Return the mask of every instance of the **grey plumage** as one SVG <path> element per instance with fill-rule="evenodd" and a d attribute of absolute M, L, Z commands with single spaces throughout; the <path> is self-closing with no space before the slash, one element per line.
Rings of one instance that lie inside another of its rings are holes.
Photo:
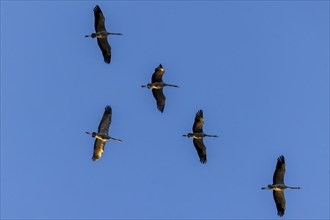
<path fill-rule="evenodd" d="M 273 185 L 278 184 L 284 184 L 285 165 L 285 160 L 283 155 L 282 155 L 278 158 L 275 171 L 273 177 Z M 279 216 L 283 216 L 285 211 L 286 203 L 285 197 L 284 196 L 284 192 L 283 190 L 279 191 L 273 190 L 273 197 L 276 204 L 277 209 L 278 213 Z"/>
<path fill-rule="evenodd" d="M 203 111 L 201 110 L 199 110 L 196 114 L 194 122 L 193 127 L 192 126 L 193 133 L 189 133 L 186 135 L 182 135 L 189 138 L 193 138 L 193 143 L 200 159 L 200 161 L 203 165 L 204 164 L 207 162 L 207 158 L 206 147 L 203 141 L 203 138 L 206 137 L 219 137 L 216 135 L 209 135 L 204 133 L 203 130 L 204 120 Z"/>
<path fill-rule="evenodd" d="M 151 79 L 151 83 L 141 86 L 143 87 L 147 87 L 148 89 L 152 89 L 152 92 L 157 104 L 157 109 L 161 112 L 163 113 L 165 106 L 165 102 L 166 98 L 163 92 L 163 88 L 167 86 L 175 87 L 179 87 L 176 85 L 168 84 L 163 82 L 162 77 L 164 75 L 165 71 L 161 63 L 156 69 L 155 67 L 155 71 L 153 74 Z"/>
<path fill-rule="evenodd" d="M 95 161 L 99 159 L 102 155 L 103 154 L 105 145 L 108 140 L 114 140 L 119 142 L 123 142 L 122 140 L 113 138 L 109 136 L 109 129 L 112 119 L 112 110 L 111 106 L 106 106 L 101 120 L 98 127 L 98 132 L 85 132 L 88 134 L 92 135 L 95 139 L 93 155 L 92 159 Z"/>
<path fill-rule="evenodd" d="M 204 119 L 203 115 L 203 111 L 201 110 L 199 110 L 196 114 L 192 130 L 193 130 L 194 133 L 202 133 L 203 131 Z"/>
<path fill-rule="evenodd" d="M 159 89 L 152 89 L 152 93 L 156 101 L 157 107 L 157 109 L 161 112 L 163 112 L 165 107 L 165 102 L 166 98 L 163 92 L 163 88 Z"/>
<path fill-rule="evenodd" d="M 107 36 L 110 35 L 123 35 L 120 33 L 113 33 L 107 32 L 105 25 L 105 18 L 102 11 L 98 5 L 97 4 L 93 10 L 94 12 L 95 23 L 94 21 L 95 32 L 90 35 L 85 35 L 85 37 L 88 37 L 97 38 L 97 42 L 99 47 L 102 52 L 103 58 L 104 58 L 104 62 L 108 64 L 111 62 L 111 47 L 109 43 L 108 42 Z"/>
<path fill-rule="evenodd" d="M 109 64 L 111 61 L 111 47 L 109 43 L 108 42 L 107 36 L 106 36 L 102 38 L 97 38 L 97 41 L 98 45 L 102 52 L 102 54 L 104 58 L 104 62 L 105 62 Z M 94 9 L 95 25 L 94 23 L 96 33 L 101 32 L 106 32 L 105 23 L 105 19 L 103 13 L 98 5 L 96 5 L 96 6 Z"/>
<path fill-rule="evenodd" d="M 207 157 L 205 143 L 204 145 L 203 139 L 193 139 L 193 143 L 196 150 L 200 159 L 200 161 L 203 165 L 204 164 L 207 162 Z"/>
<path fill-rule="evenodd" d="M 283 155 L 280 155 L 277 160 L 276 168 L 273 177 L 273 184 L 266 186 L 268 187 L 264 187 L 260 188 L 263 189 L 273 190 L 273 197 L 276 205 L 277 211 L 277 215 L 281 217 L 284 216 L 286 208 L 286 202 L 284 194 L 284 190 L 287 189 L 302 189 L 299 187 L 294 187 L 288 186 L 284 184 L 284 177 L 286 169 L 286 167 L 285 160 Z"/>
<path fill-rule="evenodd" d="M 193 139 L 193 143 L 200 159 L 200 162 L 204 164 L 207 162 L 206 148 L 204 143 L 203 140 L 204 139 Z M 203 112 L 204 111 L 200 110 L 196 113 L 195 119 L 192 130 L 193 130 L 194 133 L 203 133 L 203 129 L 204 121 Z"/>

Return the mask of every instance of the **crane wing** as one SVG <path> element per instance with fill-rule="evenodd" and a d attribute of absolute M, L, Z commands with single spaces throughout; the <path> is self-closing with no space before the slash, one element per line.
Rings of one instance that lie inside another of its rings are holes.
<path fill-rule="evenodd" d="M 108 42 L 107 37 L 103 38 L 97 38 L 98 45 L 102 52 L 102 54 L 104 58 L 104 62 L 109 64 L 111 60 L 111 47 Z"/>
<path fill-rule="evenodd" d="M 193 139 L 193 142 L 198 154 L 201 163 L 204 164 L 207 162 L 206 148 L 203 142 L 203 139 Z"/>
<path fill-rule="evenodd" d="M 164 111 L 166 97 L 165 96 L 163 93 L 163 89 L 152 89 L 152 91 L 153 95 L 157 102 L 157 109 L 162 112 Z"/>
<path fill-rule="evenodd" d="M 97 32 L 106 31 L 105 24 L 105 19 L 103 14 L 99 6 L 97 4 L 96 6 L 93 11 L 94 11 L 95 22 L 94 26 L 95 24 L 95 30 L 97 34 Z"/>
<path fill-rule="evenodd" d="M 285 166 L 285 160 L 283 155 L 282 155 L 278 157 L 277 162 L 276 168 L 273 176 L 273 184 L 284 184 L 284 180 L 285 170 L 286 169 Z"/>
<path fill-rule="evenodd" d="M 201 110 L 200 110 L 196 113 L 195 120 L 195 121 L 193 125 L 193 132 L 196 133 L 203 132 L 204 119 L 203 115 L 203 111 Z"/>
<path fill-rule="evenodd" d="M 163 82 L 162 77 L 164 73 L 164 71 L 157 70 L 159 68 L 157 68 L 155 72 L 153 73 L 152 78 L 152 83 L 159 82 Z"/>
<path fill-rule="evenodd" d="M 94 148 L 93 157 L 92 156 L 93 161 L 95 161 L 99 159 L 102 155 L 104 151 L 105 142 L 99 139 L 96 139 L 94 144 Z"/>
<path fill-rule="evenodd" d="M 277 191 L 273 190 L 273 195 L 276 206 L 278 212 L 277 215 L 282 217 L 284 215 L 286 203 L 284 193 L 284 191 Z"/>
<path fill-rule="evenodd" d="M 98 128 L 98 133 L 100 133 L 107 134 L 108 136 L 108 131 L 111 123 L 112 115 L 112 108 L 110 106 L 106 106 L 105 109 L 104 113 Z"/>

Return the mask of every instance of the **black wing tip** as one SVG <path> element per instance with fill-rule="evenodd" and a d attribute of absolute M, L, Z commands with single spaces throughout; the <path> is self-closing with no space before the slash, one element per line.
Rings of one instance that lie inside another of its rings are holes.
<path fill-rule="evenodd" d="M 277 215 L 280 217 L 283 217 L 284 215 L 284 210 L 282 211 L 278 211 Z"/>
<path fill-rule="evenodd" d="M 102 10 L 100 8 L 99 5 L 96 5 L 93 10 L 94 12 L 98 12 Z"/>
<path fill-rule="evenodd" d="M 94 161 L 96 161 L 100 158 L 98 157 L 97 157 L 93 156 L 92 159 Z"/>
<path fill-rule="evenodd" d="M 155 72 L 161 71 L 162 73 L 164 70 L 164 66 L 163 68 L 162 64 L 158 64 L 160 65 L 155 68 Z"/>
<path fill-rule="evenodd" d="M 207 159 L 206 155 L 200 158 L 200 162 L 203 164 L 206 164 L 207 163 Z"/>
<path fill-rule="evenodd" d="M 111 60 L 111 54 L 106 54 L 108 53 L 104 54 L 104 53 L 102 49 L 101 49 L 103 54 L 104 60 L 105 63 L 110 64 Z"/>
<path fill-rule="evenodd" d="M 112 113 L 112 109 L 110 105 L 108 105 L 105 107 L 105 111 L 108 113 Z"/>
<path fill-rule="evenodd" d="M 277 160 L 277 161 L 281 163 L 285 163 L 285 159 L 283 155 L 280 155 Z"/>
<path fill-rule="evenodd" d="M 196 116 L 201 117 L 203 117 L 203 111 L 201 109 L 197 111 Z"/>
<path fill-rule="evenodd" d="M 157 109 L 161 112 L 163 113 L 165 106 L 157 106 Z"/>

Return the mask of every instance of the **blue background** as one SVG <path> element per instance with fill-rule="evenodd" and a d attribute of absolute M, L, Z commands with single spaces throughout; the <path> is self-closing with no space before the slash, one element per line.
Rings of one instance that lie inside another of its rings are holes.
<path fill-rule="evenodd" d="M 259 188 L 271 183 L 277 157 L 283 153 L 287 164 L 285 183 L 292 186 L 302 186 L 302 190 L 285 191 L 287 201 L 285 219 L 329 219 L 329 1 L 160 1 L 68 1 L 1 1 L 1 218 L 36 219 L 64 218 L 79 219 L 138 218 L 269 219 L 278 218 L 271 191 L 263 191 Z M 124 143 L 108 142 L 102 158 L 95 162 L 91 161 L 94 140 L 83 132 L 96 130 L 106 105 L 112 105 L 113 113 L 110 135 L 125 141 Z M 110 36 L 108 39 L 112 47 L 112 60 L 110 65 L 105 64 L 95 39 L 83 38 L 94 31 L 93 9 L 98 3 L 105 15 L 107 31 L 122 32 L 124 36 Z M 205 139 L 209 162 L 205 166 L 200 163 L 191 140 L 180 136 L 191 131 L 195 113 L 203 108 L 205 120 L 204 131 L 221 137 Z M 167 98 L 164 114 L 158 111 L 151 91 L 139 86 L 149 83 L 154 70 L 161 62 L 165 69 L 164 81 L 181 87 L 163 89 Z"/>

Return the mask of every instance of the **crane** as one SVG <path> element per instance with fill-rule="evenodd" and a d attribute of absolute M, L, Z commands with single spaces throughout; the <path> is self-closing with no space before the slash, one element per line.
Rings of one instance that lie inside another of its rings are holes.
<path fill-rule="evenodd" d="M 196 113 L 195 119 L 192 130 L 193 130 L 193 133 L 189 133 L 185 135 L 183 135 L 184 137 L 193 138 L 193 143 L 197 151 L 201 163 L 204 164 L 207 162 L 207 157 L 205 144 L 203 142 L 203 138 L 206 137 L 219 137 L 216 135 L 209 135 L 204 133 L 203 131 L 204 119 L 203 112 L 204 111 L 200 110 Z"/>
<path fill-rule="evenodd" d="M 94 11 L 95 23 L 95 31 L 97 32 L 90 34 L 92 35 L 85 35 L 85 37 L 97 38 L 97 41 L 98 45 L 102 52 L 104 58 L 104 62 L 108 64 L 110 63 L 111 59 L 111 47 L 109 43 L 108 44 L 107 36 L 110 35 L 124 35 L 121 33 L 117 33 L 107 32 L 106 28 L 105 27 L 105 19 L 103 13 L 98 5 L 96 5 L 93 11 Z"/>
<path fill-rule="evenodd" d="M 103 116 L 101 120 L 98 128 L 98 132 L 85 132 L 85 133 L 90 135 L 94 138 L 96 138 L 94 145 L 94 150 L 92 159 L 95 161 L 99 159 L 102 155 L 103 154 L 105 145 L 108 140 L 113 140 L 119 142 L 123 142 L 123 140 L 118 139 L 111 137 L 110 137 L 108 133 L 112 118 L 112 110 L 111 106 L 106 106 L 105 109 Z"/>
<path fill-rule="evenodd" d="M 155 67 L 155 71 L 152 76 L 152 82 L 147 84 L 148 85 L 143 85 L 140 87 L 147 87 L 148 89 L 152 89 L 152 91 L 153 95 L 156 100 L 157 104 L 157 109 L 161 112 L 163 113 L 165 106 L 165 102 L 166 98 L 164 94 L 163 93 L 163 88 L 167 86 L 175 87 L 179 87 L 176 85 L 168 84 L 163 82 L 162 77 L 165 72 L 164 68 L 163 67 L 161 63 L 156 69 Z"/>
<path fill-rule="evenodd" d="M 301 187 L 294 187 L 288 186 L 284 184 L 284 177 L 286 168 L 284 156 L 280 155 L 277 160 L 276 168 L 273 177 L 273 184 L 271 184 L 266 187 L 262 187 L 261 189 L 263 190 L 267 189 L 268 190 L 273 190 L 273 197 L 276 205 L 277 211 L 277 215 L 281 217 L 284 216 L 286 206 L 286 202 L 284 194 L 284 190 L 287 189 L 301 189 Z"/>

